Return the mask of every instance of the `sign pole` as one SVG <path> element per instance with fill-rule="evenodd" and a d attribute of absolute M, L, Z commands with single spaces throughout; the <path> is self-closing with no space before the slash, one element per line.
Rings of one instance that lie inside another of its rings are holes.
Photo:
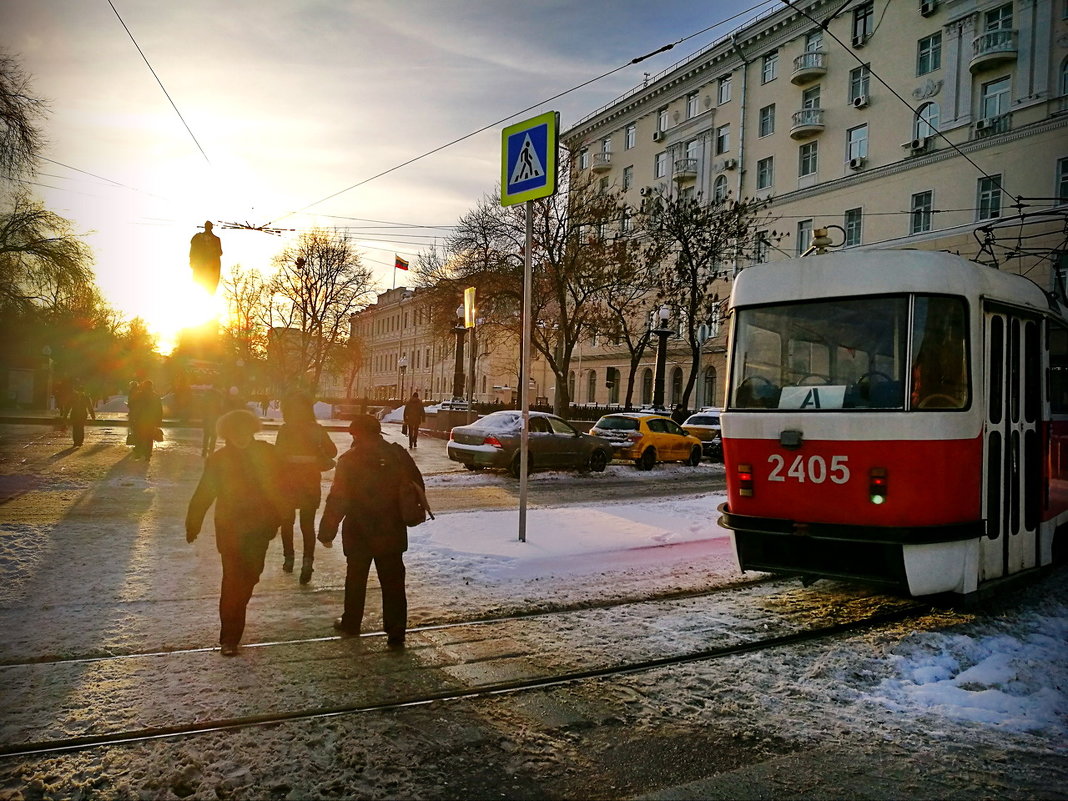
<path fill-rule="evenodd" d="M 532 310 L 532 248 L 533 218 L 532 201 L 525 201 L 525 237 L 522 322 L 521 369 L 520 383 L 522 426 L 520 455 L 521 463 L 520 467 L 519 524 L 518 535 L 521 542 L 526 542 L 526 526 L 529 440 L 529 387 L 530 373 Z"/>

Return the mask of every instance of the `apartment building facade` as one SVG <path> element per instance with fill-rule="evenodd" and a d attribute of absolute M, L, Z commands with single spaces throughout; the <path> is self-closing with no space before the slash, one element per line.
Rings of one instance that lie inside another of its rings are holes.
<path fill-rule="evenodd" d="M 574 124 L 562 135 L 566 146 L 578 153 L 577 170 L 589 170 L 605 185 L 621 189 L 632 207 L 654 192 L 769 199 L 774 228 L 789 235 L 776 244 L 766 242 L 746 265 L 802 255 L 813 246 L 814 231 L 828 229 L 833 249 L 910 248 L 952 251 L 999 269 L 1028 275 L 1046 290 L 1064 282 L 1064 235 L 1068 198 L 1068 0 L 814 0 L 767 13 Z M 618 376 L 627 372 L 627 356 L 611 343 L 585 342 L 571 378 L 576 403 L 610 403 L 619 397 Z M 692 406 L 722 405 L 726 330 L 710 319 Z M 675 405 L 689 370 L 689 352 L 676 337 L 669 346 L 665 402 Z M 654 352 L 650 348 L 638 371 L 634 400 L 647 403 L 651 396 Z M 729 279 L 717 290 L 724 299 L 731 293 Z"/>

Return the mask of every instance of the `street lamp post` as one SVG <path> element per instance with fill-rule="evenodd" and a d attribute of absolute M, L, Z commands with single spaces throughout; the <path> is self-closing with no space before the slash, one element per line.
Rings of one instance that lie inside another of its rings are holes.
<path fill-rule="evenodd" d="M 653 410 L 658 411 L 665 411 L 664 404 L 665 376 L 666 370 L 667 338 L 674 332 L 667 325 L 671 310 L 666 306 L 661 306 L 657 313 L 659 322 L 659 327 L 651 332 L 657 335 L 658 339 L 654 378 Z"/>
<path fill-rule="evenodd" d="M 404 379 L 407 366 L 407 357 L 403 355 L 398 358 L 399 382 L 399 397 L 403 402 L 404 398 Z"/>
<path fill-rule="evenodd" d="M 464 324 L 464 308 L 461 304 L 456 311 L 458 321 L 453 333 L 456 335 L 455 358 L 453 385 L 453 402 L 462 403 L 464 399 L 464 385 L 465 381 L 463 360 L 464 350 L 464 339 L 466 331 Z"/>

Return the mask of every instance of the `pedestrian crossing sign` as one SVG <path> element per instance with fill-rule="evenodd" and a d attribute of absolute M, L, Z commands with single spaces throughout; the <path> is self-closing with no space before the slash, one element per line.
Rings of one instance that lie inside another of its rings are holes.
<path fill-rule="evenodd" d="M 502 157 L 501 206 L 507 206 L 552 195 L 556 192 L 559 116 L 557 112 L 549 112 L 505 128 L 502 134 Z"/>

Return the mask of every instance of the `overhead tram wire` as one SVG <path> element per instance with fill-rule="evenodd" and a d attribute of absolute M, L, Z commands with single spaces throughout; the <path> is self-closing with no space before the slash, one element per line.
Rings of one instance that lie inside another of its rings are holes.
<path fill-rule="evenodd" d="M 132 33 L 115 7 L 111 0 L 106 0 L 131 40 L 176 113 L 208 165 L 212 166 L 210 160 L 167 90 L 136 40 Z"/>
<path fill-rule="evenodd" d="M 873 77 L 897 99 L 909 109 L 915 117 L 917 110 L 874 70 L 857 56 L 855 52 L 832 33 L 827 25 L 845 6 L 822 23 L 818 21 L 806 11 L 798 8 L 792 0 L 778 0 L 783 4 L 809 20 L 815 25 L 820 28 L 832 39 L 842 47 L 859 65 L 868 67 L 869 74 Z M 945 141 L 947 145 L 972 166 L 984 177 L 991 180 L 996 180 L 966 154 L 961 148 L 954 143 L 940 130 L 933 129 L 933 133 Z M 997 178 L 998 185 L 1004 191 L 1015 201 L 1018 208 L 1023 208 L 1023 197 L 1012 193 L 1005 187 L 1002 178 Z"/>
<path fill-rule="evenodd" d="M 270 226 L 279 221 L 303 212 L 375 180 L 437 153 L 472 137 L 499 126 L 520 115 L 531 111 L 659 54 L 670 50 L 680 44 L 750 13 L 755 10 L 767 5 L 769 0 L 762 1 L 731 16 L 638 57 L 633 58 L 628 62 L 604 73 L 488 124 L 478 129 L 362 180 L 352 185 L 313 202 L 299 209 L 288 212 L 268 222 L 265 226 Z"/>

